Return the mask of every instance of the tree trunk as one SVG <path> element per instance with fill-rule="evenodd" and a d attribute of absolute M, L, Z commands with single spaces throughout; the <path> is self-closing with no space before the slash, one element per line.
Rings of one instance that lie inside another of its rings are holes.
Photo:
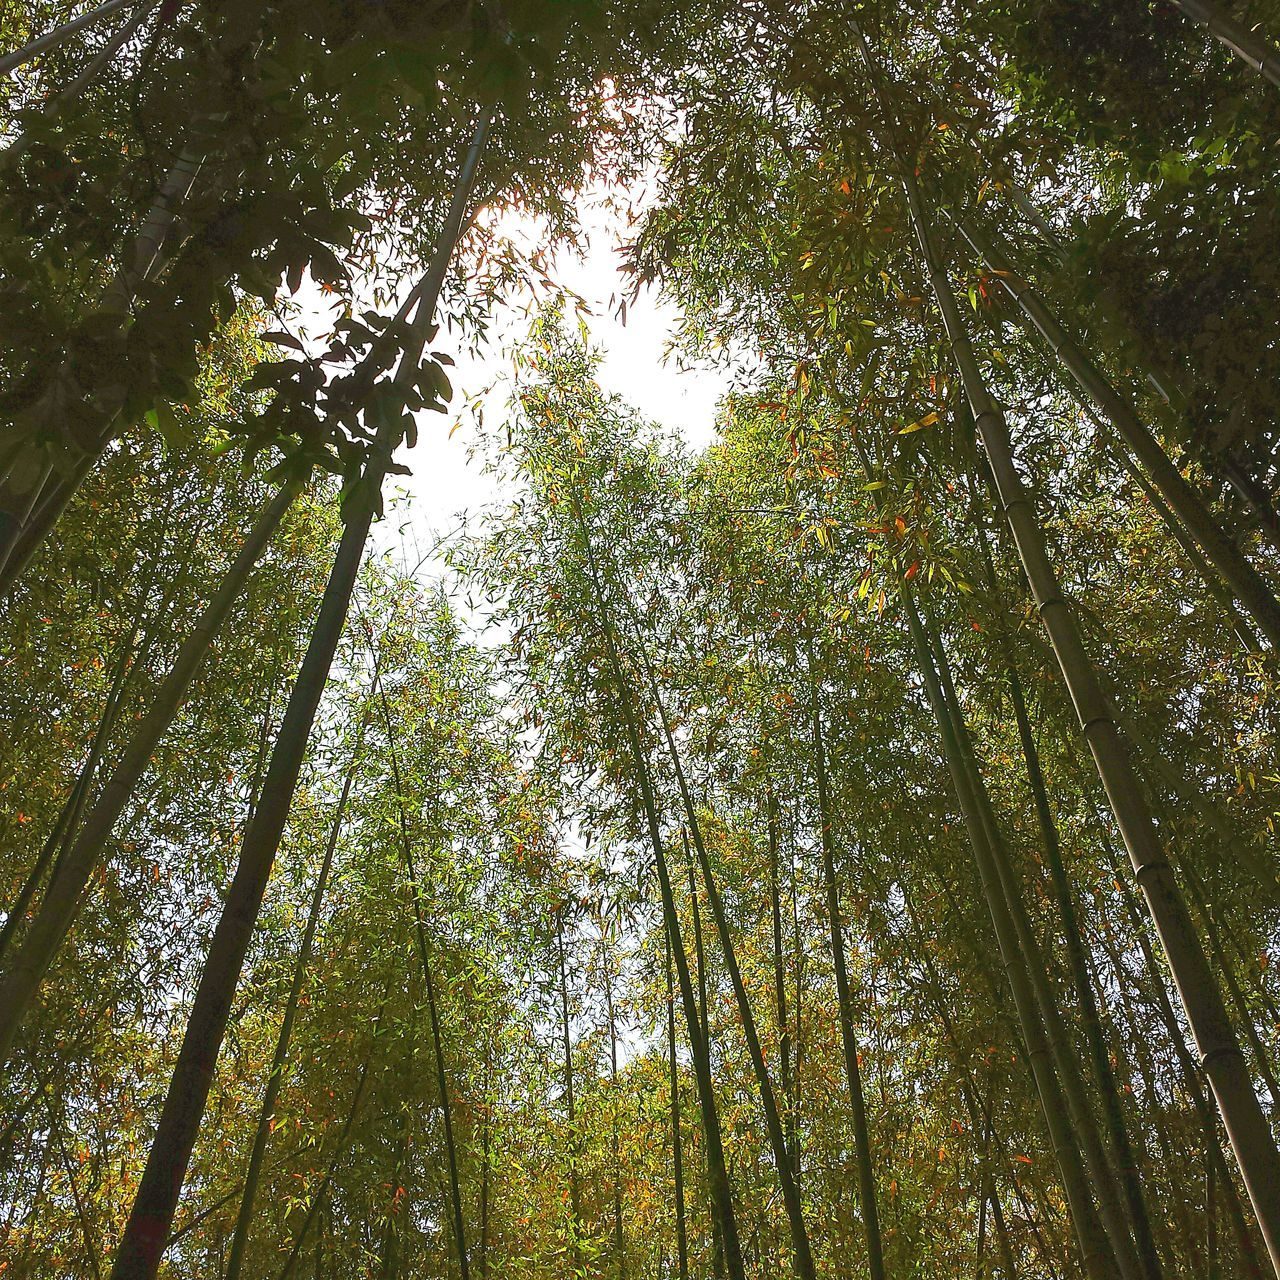
<path fill-rule="evenodd" d="M 914 166 L 905 162 L 896 145 L 897 124 L 881 74 L 859 29 L 853 28 L 890 133 L 891 144 L 922 257 L 973 416 L 993 473 L 999 499 L 1011 528 L 1031 588 L 1142 889 L 1151 910 L 1201 1056 L 1231 1139 L 1274 1266 L 1280 1275 L 1280 1155 L 1255 1091 L 1235 1031 L 1158 837 L 1125 742 L 1109 712 L 1095 672 L 1085 650 L 1072 610 L 1063 597 L 1048 557 L 1043 530 L 1013 460 L 1007 424 L 988 393 L 947 278 L 934 247 L 932 231 Z"/>
<path fill-rule="evenodd" d="M 114 1265 L 110 1280 L 153 1280 L 164 1249 L 213 1076 L 234 993 L 285 826 L 310 732 L 344 625 L 385 473 L 404 428 L 398 413 L 385 412 L 372 444 L 363 476 L 347 498 L 342 535 L 308 648 L 289 698 L 257 808 L 244 838 L 239 862 L 204 967 L 161 1118 Z M 433 319 L 439 289 L 464 221 L 475 171 L 489 126 L 487 115 L 478 127 L 460 174 L 393 385 L 401 389 L 417 373 Z"/>
<path fill-rule="evenodd" d="M 726 966 L 734 992 L 739 1015 L 765 1117 L 767 1131 L 791 1232 L 794 1268 L 800 1280 L 815 1280 L 814 1266 L 798 1187 L 793 1176 L 792 1165 L 770 1075 L 765 1062 L 753 1013 L 738 964 L 726 913 L 720 896 L 694 804 L 653 668 L 637 628 L 636 641 L 661 726 L 687 819 L 689 832 L 699 864 Z"/>
<path fill-rule="evenodd" d="M 825 742 L 822 727 L 813 648 L 810 640 L 808 653 L 811 728 L 826 902 L 846 1078 L 849 1094 L 858 1169 L 858 1185 L 871 1280 L 884 1280 L 885 1272 L 873 1159 L 859 1064 L 859 1053 L 843 939 L 843 923 L 835 865 L 835 846 L 832 809 L 827 775 Z"/>
<path fill-rule="evenodd" d="M 800 1175 L 798 1159 L 796 1101 L 791 1068 L 791 1039 L 787 1003 L 787 980 L 783 936 L 779 866 L 779 825 L 777 800 L 770 782 L 766 799 L 766 815 L 769 850 L 770 900 L 773 949 L 775 996 L 779 1037 L 780 1080 L 787 1110 L 784 1119 L 788 1149 L 794 1177 L 798 1180 Z"/>
<path fill-rule="evenodd" d="M 973 779 L 949 702 L 944 694 L 924 630 L 904 582 L 902 598 L 926 691 L 937 721 L 952 782 L 960 806 L 1013 997 L 1027 1054 L 1087 1274 L 1093 1280 L 1112 1280 L 1119 1272 L 1111 1243 L 1098 1218 L 1076 1137 L 1071 1125 L 1024 956 L 974 792 L 981 781 Z"/>
<path fill-rule="evenodd" d="M 587 527 L 579 506 L 577 513 L 582 532 L 588 568 L 600 606 L 600 624 L 622 714 L 627 742 L 631 752 L 657 874 L 665 919 L 681 991 L 699 1095 L 714 1222 L 729 1280 L 746 1280 L 735 1218 L 710 1067 L 709 1042 L 705 1013 L 700 1017 L 681 936 L 668 864 L 661 837 L 656 801 L 633 704 L 630 685 L 624 673 L 601 584 L 597 575 Z"/>
<path fill-rule="evenodd" d="M 563 1092 L 569 1136 L 569 1189 L 572 1247 L 576 1268 L 581 1268 L 581 1245 L 582 1231 L 581 1198 L 578 1164 L 578 1143 L 573 1082 L 573 1066 L 569 1014 L 566 963 L 563 932 L 564 928 L 564 912 L 557 913 L 556 925 L 563 1062 Z"/>
<path fill-rule="evenodd" d="M 665 942 L 667 999 L 667 1033 L 669 1068 L 669 1091 L 672 1133 L 673 1175 L 676 1223 L 678 1280 L 689 1280 L 688 1251 L 680 1107 L 680 1092 L 676 1049 L 674 999 L 670 935 L 664 931 Z"/>
<path fill-rule="evenodd" d="M 173 665 L 80 828 L 79 833 L 48 886 L 35 917 L 0 984 L 0 1063 L 9 1058 L 22 1020 L 81 903 L 87 885 L 100 864 L 113 829 L 187 693 L 221 625 L 246 584 L 252 570 L 301 487 L 300 480 L 288 482 L 262 512 L 218 588 L 178 652 Z"/>
<path fill-rule="evenodd" d="M 31 41 L 11 53 L 0 58 L 0 77 L 6 77 L 34 58 L 69 41 L 76 33 L 129 6 L 134 0 L 106 0 L 102 4 Z"/>
<path fill-rule="evenodd" d="M 958 221 L 954 224 L 1019 306 L 1070 374 L 1076 397 L 1083 405 L 1095 404 L 1151 478 L 1154 485 L 1273 647 L 1280 650 L 1280 604 L 1273 591 L 1218 525 L 1198 495 L 1170 459 L 1129 402 L 1121 396 L 1030 287 L 1012 271 L 1006 258 L 969 223 Z"/>
<path fill-rule="evenodd" d="M 601 918 L 601 937 L 603 982 L 609 1037 L 611 1102 L 610 1111 L 611 1135 L 611 1152 L 613 1164 L 613 1189 L 615 1270 L 618 1280 L 626 1280 L 625 1238 L 623 1220 L 622 1178 L 618 1113 L 618 1043 L 613 992 L 613 978 L 610 970 L 604 923 Z"/>
<path fill-rule="evenodd" d="M 1192 21 L 1207 28 L 1211 35 L 1239 58 L 1272 83 L 1280 86 L 1280 51 L 1271 43 L 1225 13 L 1209 0 L 1171 0 Z"/>
<path fill-rule="evenodd" d="M 1083 940 L 1062 856 L 1057 826 L 1052 811 L 1020 679 L 1007 637 L 1001 634 L 1000 645 L 1004 653 L 1008 683 L 1023 756 L 1068 957 L 1111 1145 L 1118 1163 L 1123 1196 L 1140 1258 L 1154 1263 L 1149 1274 L 1159 1276 L 1159 1258 L 1134 1153 L 1091 980 Z M 993 599 L 999 599 L 993 564 L 981 518 L 975 520 Z"/>
<path fill-rule="evenodd" d="M 378 654 L 374 664 L 374 680 L 383 716 L 392 768 L 392 780 L 395 788 L 403 857 L 413 905 L 415 930 L 427 999 L 429 1024 L 433 1047 L 437 1089 L 441 1109 L 450 1187 L 450 1203 L 455 1247 L 458 1257 L 461 1280 L 469 1280 L 469 1255 L 451 1100 L 445 1061 L 430 946 L 423 907 L 421 882 L 416 870 L 405 802 L 406 791 L 400 767 L 397 741 L 384 686 L 381 680 Z"/>
<path fill-rule="evenodd" d="M 225 1273 L 225 1280 L 239 1280 L 264 1158 L 287 1061 L 291 1038 L 333 860 L 360 758 L 361 743 L 358 739 L 346 772 L 313 892 L 308 916 L 296 959 L 283 1017 L 278 1034 L 252 1146 Z"/>

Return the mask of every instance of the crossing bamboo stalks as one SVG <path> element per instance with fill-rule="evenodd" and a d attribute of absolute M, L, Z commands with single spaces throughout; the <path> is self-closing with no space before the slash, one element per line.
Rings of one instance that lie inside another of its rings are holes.
<path fill-rule="evenodd" d="M 395 790 L 402 855 L 412 897 L 415 931 L 427 999 L 429 1027 L 432 1040 L 437 1088 L 441 1109 L 449 1177 L 452 1224 L 461 1280 L 469 1280 L 469 1256 L 451 1098 L 445 1061 L 431 949 L 424 912 L 422 886 L 413 852 L 398 745 L 385 688 L 380 676 L 380 653 L 375 653 L 373 683 L 377 692 L 386 734 Z"/>
<path fill-rule="evenodd" d="M 141 0 L 134 12 L 111 38 L 102 47 L 84 69 L 54 95 L 41 104 L 39 109 L 46 122 L 57 119 L 66 104 L 73 102 L 94 82 L 102 71 L 137 33 L 160 0 Z M 29 149 L 30 134 L 25 132 L 6 147 L 0 148 L 0 165 L 12 163 Z"/>
<path fill-rule="evenodd" d="M 825 747 L 813 650 L 811 642 L 808 653 L 811 732 L 818 805 L 825 893 L 847 1087 L 849 1092 L 858 1170 L 859 1198 L 868 1253 L 868 1267 L 872 1280 L 884 1280 L 885 1270 L 871 1142 L 859 1065 L 859 1055 L 843 936 L 843 923 L 835 864 L 835 847 Z"/>
<path fill-rule="evenodd" d="M 1271 83 L 1280 85 L 1280 49 L 1224 12 L 1209 0 L 1171 0 L 1192 21 L 1206 28 L 1212 36 Z"/>
<path fill-rule="evenodd" d="M 728 921 L 701 830 L 701 826 L 655 672 L 629 600 L 623 600 L 631 617 L 636 643 L 686 815 L 688 830 L 698 861 L 725 963 L 733 989 L 741 1026 L 753 1068 L 791 1234 L 794 1268 L 800 1280 L 814 1280 L 815 1270 L 799 1192 L 771 1078 L 763 1054 L 753 1012 L 740 971 Z"/>
<path fill-rule="evenodd" d="M 1273 647 L 1280 648 L 1280 603 L 1269 586 L 1217 524 L 1210 512 L 1127 400 L 1122 397 L 1034 291 L 1012 268 L 1002 251 L 967 220 L 952 219 L 957 228 L 1068 371 L 1074 395 L 1084 403 L 1094 403 L 1148 474 L 1163 498 Z"/>
<path fill-rule="evenodd" d="M 1147 936 L 1146 925 L 1135 897 L 1115 866 L 1115 878 L 1130 918 L 1151 983 L 1153 1000 L 1182 1072 L 1182 1077 L 1202 1126 L 1209 1139 L 1209 1154 L 1214 1163 L 1248 1275 L 1255 1280 L 1261 1280 L 1262 1271 L 1234 1181 L 1221 1153 L 1213 1110 L 1202 1089 L 1199 1071 L 1185 1044 L 1182 1031 L 1165 989 L 1160 967 Z M 1118 862 L 1108 846 L 1108 855 L 1114 864 Z M 1112 956 L 1113 966 L 1119 971 L 1118 958 Z"/>
<path fill-rule="evenodd" d="M 668 863 L 660 829 L 657 806 L 639 726 L 606 603 L 606 597 L 595 564 L 589 533 L 579 503 L 575 500 L 575 510 L 583 538 L 588 571 L 601 608 L 601 630 L 611 672 L 614 678 L 628 745 L 636 772 L 645 823 L 655 861 L 665 922 L 678 977 L 698 1091 L 706 1153 L 714 1230 L 717 1240 L 717 1272 L 722 1259 L 730 1280 L 746 1280 L 724 1153 L 708 1047 L 709 1033 L 705 1009 L 700 1015 L 681 935 Z"/>
<path fill-rule="evenodd" d="M 1064 598 L 1049 559 L 1042 526 L 1014 462 L 1005 418 L 988 392 L 940 258 L 919 180 L 896 143 L 898 127 L 885 81 L 860 29 L 853 28 L 888 130 L 889 147 L 897 167 L 920 252 L 973 417 L 995 480 L 996 494 L 1014 538 L 1031 589 L 1138 880 L 1150 908 L 1207 1075 L 1210 1079 L 1272 1260 L 1280 1275 L 1280 1155 L 1252 1083 L 1236 1033 L 1160 841 L 1126 743 L 1109 711 L 1095 671 L 1084 647 L 1073 611 Z"/>
<path fill-rule="evenodd" d="M 946 650 L 933 628 L 927 609 L 923 609 L 925 629 L 939 680 L 969 772 L 974 798 L 987 838 L 988 849 L 1003 891 L 1006 907 L 1026 963 L 1026 968 L 1077 1142 L 1097 1198 L 1099 1217 L 1110 1240 L 1121 1276 L 1160 1280 L 1161 1268 L 1152 1243 L 1148 1251 L 1135 1247 L 1128 1205 L 1102 1143 L 1073 1042 L 1049 976 L 1048 963 L 1023 901 L 1022 888 L 1012 864 L 1009 849 L 1000 831 L 953 683 Z"/>
<path fill-rule="evenodd" d="M 1065 1103 L 1027 967 L 974 792 L 980 782 L 973 778 L 951 707 L 944 693 L 927 635 L 916 610 L 909 587 L 904 582 L 901 595 L 920 672 L 939 731 L 949 774 L 959 803 L 1014 1002 L 1028 1058 L 1086 1272 L 1092 1280 L 1113 1280 L 1119 1273 L 1112 1245 L 1099 1219 Z"/>
<path fill-rule="evenodd" d="M 34 919 L 0 983 L 0 1063 L 7 1060 L 24 1017 L 83 900 L 85 890 L 101 861 L 115 824 L 126 807 L 163 736 L 171 724 L 217 634 L 277 527 L 303 485 L 296 479 L 286 484 L 265 508 L 211 600 L 185 640 L 169 672 L 123 752 L 46 891 Z"/>
<path fill-rule="evenodd" d="M 16 898 L 7 908 L 5 923 L 0 930 L 0 973 L 4 968 L 9 948 L 33 900 L 51 867 L 58 868 L 77 831 L 109 737 L 114 730 L 122 707 L 126 679 L 137 667 L 136 639 L 141 622 L 140 609 L 130 636 L 121 647 L 101 717 L 75 783 Z"/>
<path fill-rule="evenodd" d="M 0 485 L 0 598 L 7 594 L 72 497 L 116 435 L 123 388 L 117 388 L 105 395 L 91 394 L 107 424 L 88 448 L 84 448 L 65 474 L 55 474 L 51 463 L 39 463 L 35 446 L 27 446 L 29 479 L 22 483 L 22 470 Z M 189 197 L 207 157 L 202 147 L 192 142 L 183 149 L 166 175 L 131 244 L 126 259 L 107 288 L 96 314 L 109 318 L 118 332 L 126 323 L 128 312 L 139 290 L 164 260 L 164 243 L 183 202 Z M 68 365 L 64 365 L 29 414 L 38 431 L 60 414 L 64 400 L 83 398 L 84 390 L 76 386 Z"/>
<path fill-rule="evenodd" d="M 112 1271 L 112 1280 L 150 1280 L 156 1273 L 169 1232 L 212 1081 L 236 987 L 287 820 L 310 733 L 344 626 L 384 479 L 405 427 L 401 409 L 384 410 L 362 476 L 345 503 L 342 533 L 311 637 L 287 704 L 258 804 L 244 838 L 239 861 L 211 942 L 155 1136 Z M 466 218 L 473 180 L 488 131 L 488 114 L 477 126 L 461 170 L 392 385 L 402 394 L 416 377 L 434 317 L 439 290 Z"/>
<path fill-rule="evenodd" d="M 1158 1257 L 1149 1215 L 1097 1005 L 1078 919 L 1062 856 L 1060 841 L 1028 712 L 1021 679 L 1007 637 L 1000 637 L 1016 724 L 1041 835 L 1041 843 L 1049 868 L 1074 984 L 1104 1111 L 1108 1135 L 1119 1167 L 1121 1185 L 1140 1255 L 1151 1260 Z M 991 596 L 998 597 L 994 566 L 982 518 L 974 513 Z"/>
<path fill-rule="evenodd" d="M 6 77 L 36 57 L 67 42 L 74 35 L 138 1 L 134 0 L 106 0 L 103 4 L 67 22 L 0 58 L 0 77 Z"/>

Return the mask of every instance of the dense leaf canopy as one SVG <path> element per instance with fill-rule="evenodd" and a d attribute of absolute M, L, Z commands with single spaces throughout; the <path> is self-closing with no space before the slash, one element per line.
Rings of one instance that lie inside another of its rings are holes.
<path fill-rule="evenodd" d="M 37 1278 L 494 1277 L 1154 1280 L 1280 1276 L 1280 865 L 1280 308 L 1280 7 L 1271 0 L 995 0 L 979 5 L 694 0 L 106 0 L 21 0 L 0 17 L 0 1276 Z M 608 392 L 577 300 L 550 277 L 582 238 L 579 209 L 602 193 L 617 203 L 624 298 L 654 288 L 679 314 L 672 359 L 726 376 L 712 444 L 698 451 Z M 452 398 L 450 351 L 489 347 L 523 308 L 508 403 L 479 448 L 503 499 L 454 534 L 429 573 L 397 550 L 383 506 Z"/>

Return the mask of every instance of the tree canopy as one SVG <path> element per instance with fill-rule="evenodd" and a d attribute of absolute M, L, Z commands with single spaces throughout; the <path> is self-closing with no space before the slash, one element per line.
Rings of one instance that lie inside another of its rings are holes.
<path fill-rule="evenodd" d="M 978 6 L 636 0 L 105 0 L 23 0 L 0 18 L 0 1274 L 5 1277 L 722 1280 L 1166 1280 L 1280 1276 L 1280 756 L 1280 47 L 1274 0 L 993 0 Z M 615 396 L 555 259 L 581 245 L 583 202 L 602 193 L 617 202 L 622 305 L 652 289 L 679 314 L 671 358 L 726 378 L 711 445 L 699 450 Z M 507 405 L 479 449 L 504 498 L 447 539 L 441 572 L 398 555 L 383 509 L 453 398 L 452 352 L 491 348 L 523 307 Z"/>

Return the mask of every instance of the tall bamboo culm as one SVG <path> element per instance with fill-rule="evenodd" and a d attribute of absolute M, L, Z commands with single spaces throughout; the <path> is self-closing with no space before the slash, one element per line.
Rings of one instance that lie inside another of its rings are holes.
<path fill-rule="evenodd" d="M 244 837 L 238 864 L 210 945 L 156 1133 L 113 1266 L 110 1280 L 152 1280 L 160 1264 L 211 1085 L 236 987 L 288 817 L 311 730 L 346 620 L 383 482 L 394 451 L 404 433 L 403 411 L 385 411 L 370 448 L 364 472 L 347 499 L 342 533 L 311 637 L 287 704 L 256 810 Z M 464 161 L 437 244 L 417 298 L 417 308 L 393 383 L 402 391 L 415 379 L 434 319 L 439 291 L 467 216 L 472 185 L 491 119 L 486 113 L 478 123 Z"/>
<path fill-rule="evenodd" d="M 1192 21 L 1206 28 L 1212 36 L 1271 83 L 1280 85 L 1280 51 L 1273 44 L 1227 14 L 1209 0 L 1171 0 Z"/>
<path fill-rule="evenodd" d="M 1212 1086 L 1275 1269 L 1280 1276 L 1280 1156 L 1218 986 L 1161 843 L 1124 739 L 1112 718 L 1071 609 L 1064 598 L 1048 556 L 1043 529 L 1014 462 L 1005 418 L 988 392 L 933 237 L 932 226 L 914 166 L 906 162 L 898 141 L 898 124 L 884 79 L 861 30 L 851 25 L 881 111 L 924 264 L 972 414 L 994 478 L 998 499 L 1012 533 L 1031 589 L 1138 880 L 1160 936 L 1206 1074 Z"/>
<path fill-rule="evenodd" d="M 1216 523 L 1207 508 L 1128 401 L 1122 397 L 1034 291 L 1013 269 L 1002 251 L 967 220 L 956 220 L 954 224 L 1024 313 L 1030 325 L 1037 330 L 1068 373 L 1073 394 L 1087 406 L 1094 403 L 1136 459 L 1144 467 L 1165 501 L 1271 644 L 1280 650 L 1280 602 L 1263 578 Z"/>
<path fill-rule="evenodd" d="M 173 665 L 84 821 L 76 838 L 51 879 L 30 927 L 16 948 L 11 964 L 0 981 L 0 1064 L 8 1060 L 23 1019 L 84 898 L 85 891 L 102 860 L 111 833 L 187 693 L 222 623 L 238 598 L 258 560 L 302 485 L 296 480 L 285 485 L 263 511 L 215 593 L 180 648 Z"/>

